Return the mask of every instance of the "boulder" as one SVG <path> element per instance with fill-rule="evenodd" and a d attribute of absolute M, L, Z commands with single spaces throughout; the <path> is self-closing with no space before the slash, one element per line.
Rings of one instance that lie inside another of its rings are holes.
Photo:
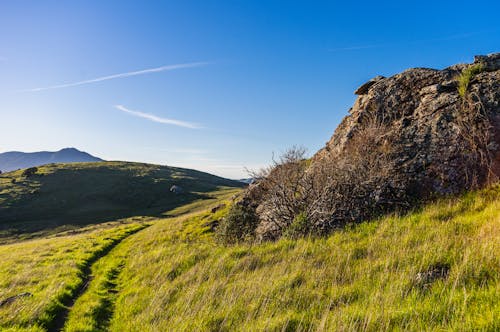
<path fill-rule="evenodd" d="M 170 193 L 171 192 L 175 194 L 182 194 L 184 191 L 185 190 L 181 187 L 177 185 L 172 185 L 170 189 Z"/>
<path fill-rule="evenodd" d="M 444 69 L 412 68 L 388 78 L 377 76 L 355 90 L 358 97 L 347 115 L 338 126 L 330 140 L 310 159 L 301 181 L 294 189 L 296 194 L 293 199 L 283 199 L 272 184 L 264 178 L 249 186 L 238 204 L 254 212 L 259 221 L 256 232 L 258 239 L 276 239 L 295 222 L 298 215 L 304 214 L 311 232 L 325 233 L 349 223 L 362 221 L 390 212 L 404 212 L 432 198 L 461 192 L 490 184 L 500 179 L 500 53 L 483 56 L 476 56 L 474 63 L 454 65 Z M 274 213 L 278 208 L 291 211 L 285 220 Z M 475 64 L 482 64 L 473 71 L 464 70 Z M 459 88 L 466 81 L 465 93 L 458 93 Z M 269 174 L 280 170 L 278 165 Z"/>

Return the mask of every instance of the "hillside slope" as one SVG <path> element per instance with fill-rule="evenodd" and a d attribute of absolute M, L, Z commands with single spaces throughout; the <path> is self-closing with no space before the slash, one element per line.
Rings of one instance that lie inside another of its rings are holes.
<path fill-rule="evenodd" d="M 0 230 L 12 232 L 28 231 L 56 227 L 60 225 L 92 223 L 137 215 L 158 216 L 163 212 L 196 200 L 207 197 L 209 193 L 225 188 L 241 188 L 245 184 L 197 171 L 173 167 L 124 162 L 101 162 L 95 163 L 52 164 L 39 167 L 36 174 L 26 177 L 22 170 L 0 175 Z M 170 190 L 173 185 L 180 187 L 182 192 L 175 193 Z"/>
<path fill-rule="evenodd" d="M 138 330 L 145 324 L 152 330 L 201 331 L 362 331 L 405 330 L 498 331 L 500 327 L 500 186 L 456 198 L 445 200 L 403 217 L 391 216 L 357 225 L 334 233 L 330 237 L 295 240 L 282 239 L 276 242 L 226 247 L 215 244 L 208 226 L 211 218 L 220 218 L 209 213 L 174 223 L 158 223 L 131 238 L 124 268 L 118 279 L 119 292 L 110 326 L 112 331 Z"/>
<path fill-rule="evenodd" d="M 498 331 L 500 327 L 500 187 L 497 186 L 457 198 L 444 200 L 402 217 L 390 216 L 378 220 L 360 223 L 323 238 L 286 239 L 260 244 L 241 244 L 228 247 L 216 243 L 212 229 L 214 222 L 224 216 L 228 208 L 157 220 L 131 219 L 129 224 L 108 224 L 74 235 L 70 233 L 47 239 L 0 246 L 0 300 L 28 292 L 32 295 L 19 297 L 0 307 L 0 328 L 15 331 L 43 331 L 60 325 L 64 331 L 343 331 L 429 330 L 470 331 Z M 74 292 L 90 274 L 89 285 L 81 292 Z M 103 242 L 100 246 L 115 247 L 108 252 L 94 245 Z M 59 304 L 58 298 L 72 304 L 68 308 Z M 46 276 L 41 284 L 32 282 L 42 275 Z M 145 220 L 150 227 L 139 230 Z M 63 266 L 53 266 L 63 259 Z M 88 271 L 78 273 L 85 265 Z M 69 312 L 62 317 L 61 310 Z M 20 251 L 22 256 L 11 254 Z"/>
<path fill-rule="evenodd" d="M 13 151 L 10 152 L 0 153 L 0 171 L 5 172 L 37 166 L 53 163 L 89 162 L 96 162 L 103 161 L 102 159 L 95 157 L 85 152 L 72 148 L 65 148 L 55 152 L 46 152 L 48 151 L 28 153 Z"/>

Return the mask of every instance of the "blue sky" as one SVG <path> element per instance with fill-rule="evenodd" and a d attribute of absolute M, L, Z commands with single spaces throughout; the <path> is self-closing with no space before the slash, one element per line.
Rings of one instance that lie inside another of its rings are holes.
<path fill-rule="evenodd" d="M 496 1 L 399 1 L 395 2 L 365 1 L 149 1 L 4 1 L 0 1 L 0 152 L 13 150 L 24 151 L 55 150 L 65 147 L 75 147 L 106 159 L 149 162 L 193 168 L 232 178 L 245 177 L 244 167 L 257 168 L 270 162 L 273 152 L 278 153 L 293 145 L 304 145 L 312 154 L 324 145 L 355 99 L 353 92 L 360 84 L 376 75 L 389 76 L 411 67 L 441 68 L 460 62 L 471 62 L 474 55 L 500 51 L 500 3 Z"/>

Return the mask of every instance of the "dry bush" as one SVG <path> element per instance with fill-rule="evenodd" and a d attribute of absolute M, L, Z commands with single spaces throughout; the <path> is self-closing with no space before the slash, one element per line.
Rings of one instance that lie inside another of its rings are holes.
<path fill-rule="evenodd" d="M 238 239 L 248 238 L 247 235 L 256 236 L 258 240 L 274 240 L 284 235 L 290 237 L 312 234 L 326 234 L 337 228 L 347 224 L 375 218 L 389 212 L 405 211 L 432 196 L 432 189 L 426 181 L 431 173 L 413 177 L 401 162 L 405 154 L 403 145 L 399 144 L 402 138 L 396 135 L 402 131 L 395 127 L 400 122 L 368 115 L 364 118 L 341 151 L 310 160 L 305 158 L 305 149 L 296 147 L 291 148 L 264 170 L 250 174 L 258 181 L 248 189 L 244 198 L 240 203 L 249 222 L 238 220 L 228 221 L 236 230 L 247 233 L 237 235 Z M 460 145 L 461 153 L 467 164 L 461 172 L 467 172 L 465 181 L 470 184 L 483 181 L 484 176 L 479 172 L 491 163 L 491 157 L 488 153 L 487 146 L 490 141 L 489 120 L 478 102 L 468 107 L 458 120 L 465 143 Z M 440 172 L 447 172 L 450 168 L 437 166 L 435 175 L 439 176 Z M 470 93 L 468 98 L 473 101 L 474 94 Z"/>
<path fill-rule="evenodd" d="M 266 171 L 267 176 L 260 179 L 266 189 L 256 210 L 260 223 L 256 231 L 259 239 L 275 239 L 286 233 L 296 238 L 297 233 L 308 234 L 324 234 L 339 226 L 373 217 L 386 211 L 409 205 L 408 198 L 404 190 L 405 186 L 397 186 L 402 181 L 396 181 L 399 175 L 395 172 L 394 157 L 395 150 L 386 137 L 387 128 L 383 121 L 375 118 L 369 118 L 347 145 L 342 153 L 336 156 L 327 156 L 320 160 L 309 161 L 304 159 L 305 150 L 294 147 L 288 151 Z"/>
<path fill-rule="evenodd" d="M 475 189 L 486 183 L 491 183 L 497 181 L 497 177 L 492 170 L 494 156 L 489 147 L 493 141 L 492 126 L 491 121 L 478 94 L 474 92 L 470 92 L 463 97 L 459 112 L 455 122 L 459 126 L 460 134 L 464 144 L 461 145 L 462 153 L 464 159 L 466 183 L 467 187 Z"/>
<path fill-rule="evenodd" d="M 349 223 L 371 218 L 388 210 L 393 210 L 399 207 L 408 205 L 407 198 L 403 191 L 399 188 L 402 180 L 396 171 L 394 155 L 396 151 L 386 136 L 387 126 L 380 120 L 374 118 L 367 120 L 366 124 L 357 132 L 347 145 L 342 153 L 335 157 L 316 162 L 309 173 L 312 179 L 308 181 L 315 183 L 312 198 L 309 203 L 306 212 L 313 229 L 318 233 L 327 233 L 332 229 Z"/>
<path fill-rule="evenodd" d="M 470 86 L 476 75 L 480 74 L 486 70 L 486 65 L 482 63 L 478 63 L 465 68 L 457 78 L 458 84 L 458 91 L 461 98 L 461 102 L 455 121 L 459 128 L 462 140 L 461 151 L 464 158 L 466 187 L 475 189 L 487 183 L 493 183 L 499 179 L 492 170 L 494 156 L 489 147 L 493 141 L 492 126 L 490 117 L 482 102 L 480 95 L 477 91 L 471 91 Z"/>
<path fill-rule="evenodd" d="M 299 147 L 293 147 L 280 156 L 277 160 L 273 158 L 273 164 L 268 168 L 259 173 L 266 176 L 260 178 L 261 185 L 265 190 L 262 196 L 262 201 L 256 209 L 256 213 L 261 221 L 256 233 L 261 234 L 266 234 L 268 238 L 274 238 L 280 235 L 307 206 L 308 200 L 308 176 L 306 171 L 310 162 L 305 159 L 306 149 Z"/>

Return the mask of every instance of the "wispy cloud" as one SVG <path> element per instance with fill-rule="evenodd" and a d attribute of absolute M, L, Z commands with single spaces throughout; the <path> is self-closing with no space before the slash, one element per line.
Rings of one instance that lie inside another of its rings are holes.
<path fill-rule="evenodd" d="M 400 46 L 405 45 L 412 45 L 426 43 L 445 41 L 465 39 L 485 32 L 486 31 L 480 32 L 473 32 L 453 35 L 435 38 L 431 39 L 417 40 L 403 42 L 391 43 L 372 44 L 362 45 L 358 45 L 346 47 L 335 48 L 329 49 L 330 52 L 353 51 L 359 50 L 379 48 Z"/>
<path fill-rule="evenodd" d="M 71 87 L 90 84 L 96 83 L 104 81 L 116 79 L 142 75 L 161 72 L 170 71 L 180 69 L 198 67 L 204 66 L 210 64 L 207 62 L 194 62 L 192 63 L 176 64 L 141 70 L 128 72 L 105 76 L 100 77 L 87 80 L 80 81 L 61 84 L 44 87 L 40 87 L 23 90 L 21 91 L 28 92 L 33 92 L 56 89 Z"/>
<path fill-rule="evenodd" d="M 159 117 L 155 115 L 138 111 L 131 110 L 122 105 L 115 105 L 114 107 L 119 110 L 134 116 L 146 119 L 154 122 L 171 125 L 188 128 L 193 129 L 198 129 L 202 127 L 197 124 L 168 118 Z"/>

